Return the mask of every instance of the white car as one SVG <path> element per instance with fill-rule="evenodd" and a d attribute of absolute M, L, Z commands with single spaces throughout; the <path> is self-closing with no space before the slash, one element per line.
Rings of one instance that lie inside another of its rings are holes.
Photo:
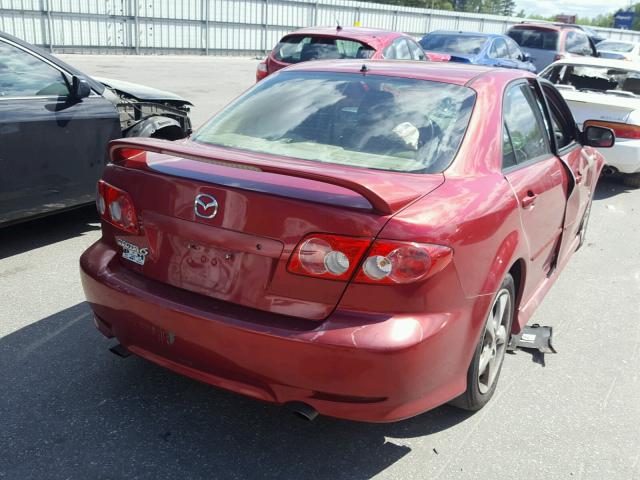
<path fill-rule="evenodd" d="M 598 58 L 581 57 L 561 60 L 550 65 L 539 74 L 554 84 L 568 104 L 580 129 L 589 118 L 589 124 L 612 128 L 617 136 L 614 148 L 600 150 L 607 162 L 605 173 L 623 173 L 623 181 L 627 186 L 640 187 L 640 65 L 626 61 Z"/>
<path fill-rule="evenodd" d="M 640 43 L 620 40 L 604 40 L 596 45 L 596 48 L 601 58 L 606 58 L 624 60 L 636 62 L 640 62 Z"/>

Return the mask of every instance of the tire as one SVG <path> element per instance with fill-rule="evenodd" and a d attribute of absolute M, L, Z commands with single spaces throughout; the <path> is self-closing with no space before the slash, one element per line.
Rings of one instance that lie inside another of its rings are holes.
<path fill-rule="evenodd" d="M 476 411 L 483 407 L 493 396 L 501 370 L 510 336 L 514 313 L 515 297 L 515 284 L 511 275 L 507 274 L 494 298 L 486 320 L 483 325 L 482 331 L 467 373 L 467 388 L 464 393 L 450 402 L 454 406 L 465 410 Z M 500 309 L 503 310 L 497 326 L 494 320 Z M 501 307 L 503 301 L 507 302 Z M 483 368 L 480 364 L 485 363 Z"/>
<path fill-rule="evenodd" d="M 629 187 L 636 188 L 640 188 L 640 173 L 635 173 L 631 174 L 625 174 L 622 179 L 624 185 Z"/>

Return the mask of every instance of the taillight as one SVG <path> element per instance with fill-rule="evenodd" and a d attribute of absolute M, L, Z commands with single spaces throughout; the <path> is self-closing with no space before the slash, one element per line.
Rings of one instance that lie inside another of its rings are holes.
<path fill-rule="evenodd" d="M 97 205 L 98 211 L 103 219 L 120 229 L 133 234 L 138 234 L 139 230 L 137 217 L 134 205 L 129 194 L 101 180 L 98 182 Z"/>
<path fill-rule="evenodd" d="M 147 152 L 143 150 L 132 148 L 128 148 L 118 148 L 113 151 L 111 155 L 111 161 L 113 164 L 131 168 L 143 168 L 146 164 L 146 156 Z"/>
<path fill-rule="evenodd" d="M 597 126 L 609 128 L 613 130 L 617 138 L 640 139 L 640 126 L 623 123 L 615 122 L 601 121 L 593 120 L 589 120 L 584 123 L 584 127 L 591 126 Z"/>
<path fill-rule="evenodd" d="M 452 259 L 452 250 L 446 246 L 384 240 L 377 240 L 374 244 L 362 265 L 355 278 L 354 282 L 377 284 L 403 284 L 423 280 L 442 270 Z"/>
<path fill-rule="evenodd" d="M 288 272 L 315 277 L 337 280 L 349 280 L 360 259 L 371 243 L 370 239 L 362 238 L 341 236 L 326 234 L 313 234 L 304 238 L 298 245 L 289 259 Z"/>
<path fill-rule="evenodd" d="M 359 283 L 382 284 L 404 284 L 426 279 L 442 270 L 452 259 L 452 250 L 448 247 L 438 245 L 384 240 L 375 241 L 365 260 L 361 262 L 363 254 L 369 249 L 370 239 L 323 234 L 313 234 L 304 238 L 298 245 L 289 259 L 288 272 L 315 277 L 346 281 L 350 279 L 357 265 L 361 264 L 353 280 Z"/>
<path fill-rule="evenodd" d="M 266 60 L 258 64 L 256 72 L 256 81 L 260 81 L 268 75 L 268 66 Z"/>

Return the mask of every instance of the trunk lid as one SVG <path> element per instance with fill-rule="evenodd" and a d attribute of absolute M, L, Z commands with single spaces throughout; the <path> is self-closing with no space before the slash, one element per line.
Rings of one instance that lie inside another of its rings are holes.
<path fill-rule="evenodd" d="M 612 122 L 627 123 L 630 113 L 640 108 L 640 100 L 636 99 L 609 94 L 594 92 L 585 92 L 560 89 L 561 94 L 567 102 L 579 127 L 582 128 L 582 124 L 587 120 L 599 120 Z"/>
<path fill-rule="evenodd" d="M 134 236 L 112 229 L 122 254 L 128 245 L 148 249 L 143 264 L 120 257 L 121 264 L 151 279 L 217 299 L 261 310 L 315 320 L 325 319 L 338 303 L 348 283 L 288 273 L 286 266 L 292 252 L 304 236 L 313 233 L 325 233 L 373 239 L 394 213 L 442 184 L 444 175 L 407 175 L 280 158 L 200 145 L 189 142 L 179 143 L 148 139 L 112 141 L 112 151 L 121 147 L 142 149 L 148 152 L 143 165 L 131 166 L 108 165 L 103 180 L 128 192 L 132 198 L 142 227 L 140 235 Z M 214 198 L 217 203 L 217 212 L 213 215 L 214 207 L 205 208 Z M 201 205 L 196 205 L 196 197 L 206 194 Z"/>

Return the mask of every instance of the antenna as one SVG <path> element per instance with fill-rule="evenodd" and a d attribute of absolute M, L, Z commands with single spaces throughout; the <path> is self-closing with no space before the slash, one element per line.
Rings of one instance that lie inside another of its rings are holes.
<path fill-rule="evenodd" d="M 336 25 L 336 30 L 338 31 L 342 30 L 342 25 L 341 27 L 340 22 L 336 15 L 335 17 Z"/>

